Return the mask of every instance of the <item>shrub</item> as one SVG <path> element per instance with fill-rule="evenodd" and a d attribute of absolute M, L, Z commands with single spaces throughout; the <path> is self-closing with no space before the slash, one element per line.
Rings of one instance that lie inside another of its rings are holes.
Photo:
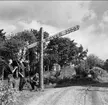
<path fill-rule="evenodd" d="M 90 73 L 95 80 L 96 78 L 104 76 L 106 73 L 104 72 L 106 71 L 99 67 L 93 67 L 90 71 Z"/>
<path fill-rule="evenodd" d="M 53 83 L 51 84 L 56 83 L 57 83 L 59 75 L 60 75 L 60 71 L 51 71 L 49 72 L 44 72 L 44 83 L 46 84 Z"/>
<path fill-rule="evenodd" d="M 3 83 L 3 81 L 0 81 L 0 105 L 14 105 L 15 102 L 17 102 L 17 98 L 19 95 L 19 91 L 18 93 L 17 89 L 13 88 L 8 85 Z"/>
<path fill-rule="evenodd" d="M 73 78 L 71 77 L 75 74 L 75 70 L 74 67 L 67 66 L 63 68 L 62 67 L 60 74 L 60 76 L 59 77 L 63 79 L 64 78 Z"/>
<path fill-rule="evenodd" d="M 64 78 L 59 78 L 57 82 L 58 85 L 63 84 L 67 85 L 67 84 L 71 83 L 71 79 L 73 78 L 67 77 L 62 77 Z"/>
<path fill-rule="evenodd" d="M 103 68 L 104 65 L 104 61 L 97 56 L 93 54 L 92 54 L 88 55 L 88 56 L 86 60 L 89 67 L 91 69 L 94 67 L 99 67 Z"/>
<path fill-rule="evenodd" d="M 80 64 L 75 67 L 76 75 L 78 75 L 83 78 L 86 77 L 87 77 L 88 71 L 89 70 L 88 67 L 87 62 L 84 60 L 83 60 L 79 63 Z"/>

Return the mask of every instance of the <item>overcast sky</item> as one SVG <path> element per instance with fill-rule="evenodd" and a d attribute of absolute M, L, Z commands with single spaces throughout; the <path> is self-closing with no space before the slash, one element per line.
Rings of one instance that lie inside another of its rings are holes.
<path fill-rule="evenodd" d="M 49 32 L 52 35 L 59 31 L 75 25 L 80 25 L 80 29 L 79 30 L 68 35 L 66 36 L 72 39 L 75 39 L 76 42 L 83 45 L 85 49 L 88 48 L 88 52 L 91 53 L 93 53 L 100 57 L 100 58 L 105 60 L 106 59 L 108 58 L 108 13 L 108 2 L 106 1 L 59 1 L 12 1 L 0 1 L 0 28 L 2 28 L 8 33 L 21 31 L 25 29 L 28 29 L 33 28 L 39 30 L 40 27 L 43 27 L 45 31 Z"/>

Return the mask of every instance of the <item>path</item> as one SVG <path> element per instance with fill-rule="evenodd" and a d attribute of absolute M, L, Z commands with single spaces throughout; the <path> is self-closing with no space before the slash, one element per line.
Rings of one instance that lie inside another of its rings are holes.
<path fill-rule="evenodd" d="M 108 90 L 104 88 L 93 87 L 89 87 L 89 89 L 88 87 L 75 86 L 71 87 L 59 88 L 51 89 L 45 93 L 46 94 L 39 96 L 41 97 L 34 97 L 29 105 L 108 105 L 107 101 L 108 99 L 107 100 L 108 94 Z M 86 90 L 88 89 L 88 91 Z"/>

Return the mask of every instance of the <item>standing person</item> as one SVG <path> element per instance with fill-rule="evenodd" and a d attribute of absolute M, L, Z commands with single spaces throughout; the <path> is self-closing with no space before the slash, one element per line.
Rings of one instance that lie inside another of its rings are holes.
<path fill-rule="evenodd" d="M 20 76 L 19 87 L 19 91 L 23 91 L 22 90 L 25 83 L 25 80 L 23 75 L 19 72 Z"/>
<path fill-rule="evenodd" d="M 13 62 L 12 59 L 9 59 L 8 62 L 8 67 L 9 65 L 8 70 L 11 71 L 11 74 L 8 74 L 8 85 L 9 87 L 13 87 L 12 84 L 12 79 L 11 79 L 13 74 L 12 73 L 13 68 L 12 65 Z"/>
<path fill-rule="evenodd" d="M 16 60 L 13 60 L 11 64 L 11 65 L 13 69 L 12 71 L 13 75 L 14 78 L 18 78 L 18 64 Z"/>
<path fill-rule="evenodd" d="M 20 77 L 19 90 L 21 91 L 23 88 L 25 84 L 25 83 L 29 83 L 29 68 L 30 70 L 29 65 L 29 61 L 27 60 L 23 61 L 25 60 L 21 60 L 20 62 L 21 66 L 20 69 L 21 67 L 20 73 L 19 71 Z M 33 89 L 33 85 L 31 85 L 32 87 Z"/>
<path fill-rule="evenodd" d="M 20 60 L 19 63 L 19 75 L 20 79 L 19 84 L 19 91 L 22 91 L 23 87 L 25 83 L 25 77 L 24 79 L 25 75 L 24 70 L 25 68 L 23 62 L 23 60 Z"/>

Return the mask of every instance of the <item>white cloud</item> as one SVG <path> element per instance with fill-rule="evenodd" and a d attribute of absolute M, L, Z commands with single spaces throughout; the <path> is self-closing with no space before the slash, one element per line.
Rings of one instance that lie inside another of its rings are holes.
<path fill-rule="evenodd" d="M 94 25 L 92 25 L 90 26 L 84 30 L 80 30 L 79 28 L 79 30 L 68 35 L 67 36 L 72 39 L 76 39 L 74 40 L 79 43 L 80 44 L 81 44 L 86 48 L 88 48 L 89 41 L 93 39 L 94 36 L 90 34 L 94 31 L 95 28 Z"/>
<path fill-rule="evenodd" d="M 84 48 L 84 49 L 88 49 L 88 54 L 92 53 L 95 54 L 100 57 L 100 58 L 106 60 L 104 59 L 108 58 L 108 49 L 106 47 L 108 44 L 108 39 L 106 34 L 101 34 L 101 33 L 96 35 L 94 32 L 96 29 L 95 25 L 92 25 L 86 28 L 87 29 L 77 31 L 72 33 L 66 36 L 72 39 L 73 40 L 74 38 L 75 42 L 79 43 L 77 44 L 82 44 Z"/>
<path fill-rule="evenodd" d="M 104 59 L 104 60 L 108 58 L 108 48 L 107 50 L 108 40 L 107 35 L 103 34 L 101 36 L 100 34 L 97 38 L 95 35 L 94 40 L 93 44 L 91 41 L 91 44 L 89 46 L 89 53 L 93 53 L 100 57 L 100 58 Z"/>
<path fill-rule="evenodd" d="M 102 19 L 103 22 L 108 22 L 108 10 L 104 12 Z"/>
<path fill-rule="evenodd" d="M 2 28 L 6 28 L 4 29 L 8 32 L 14 31 L 13 32 L 24 30 L 22 29 L 27 28 L 32 28 L 39 29 L 41 25 L 42 26 L 43 26 L 46 31 L 48 30 L 50 34 L 51 33 L 52 34 L 57 32 L 63 28 L 65 28 L 73 26 L 82 22 L 82 20 L 86 13 L 90 13 L 89 12 L 90 1 L 54 1 L 18 1 L 1 1 L 0 4 L 0 20 L 2 20 Z M 24 21 L 28 21 L 29 22 L 24 22 Z M 4 23 L 4 27 L 3 25 Z"/>
<path fill-rule="evenodd" d="M 0 2 L 0 19 L 6 20 L 9 21 L 14 21 L 22 19 L 28 20 L 26 19 L 35 20 L 35 18 L 38 22 L 38 20 L 46 24 L 57 27 L 61 28 L 62 27 L 66 27 L 70 26 L 79 22 L 80 23 L 85 15 L 86 14 L 88 14 L 90 10 L 89 9 L 90 5 L 90 1 L 15 1 L 11 2 L 13 1 L 6 2 L 8 1 L 4 1 Z"/>
<path fill-rule="evenodd" d="M 107 33 L 108 31 L 108 10 L 104 12 L 102 18 L 99 23 L 99 26 L 102 32 L 103 33 Z"/>
<path fill-rule="evenodd" d="M 41 26 L 42 28 L 43 26 L 44 31 L 46 31 L 51 35 L 52 35 L 58 32 L 59 30 L 59 29 L 50 25 L 43 24 L 35 20 L 33 20 L 29 23 L 26 23 L 22 21 L 19 21 L 18 24 L 23 27 L 23 30 L 28 29 L 34 29 L 39 30 Z"/>
<path fill-rule="evenodd" d="M 0 21 L 0 29 L 4 29 L 4 30 L 7 34 L 10 33 L 16 29 L 16 27 L 14 25 Z"/>
<path fill-rule="evenodd" d="M 90 10 L 84 15 L 83 19 L 86 20 L 84 19 L 91 20 L 97 17 L 96 13 L 92 10 Z"/>

